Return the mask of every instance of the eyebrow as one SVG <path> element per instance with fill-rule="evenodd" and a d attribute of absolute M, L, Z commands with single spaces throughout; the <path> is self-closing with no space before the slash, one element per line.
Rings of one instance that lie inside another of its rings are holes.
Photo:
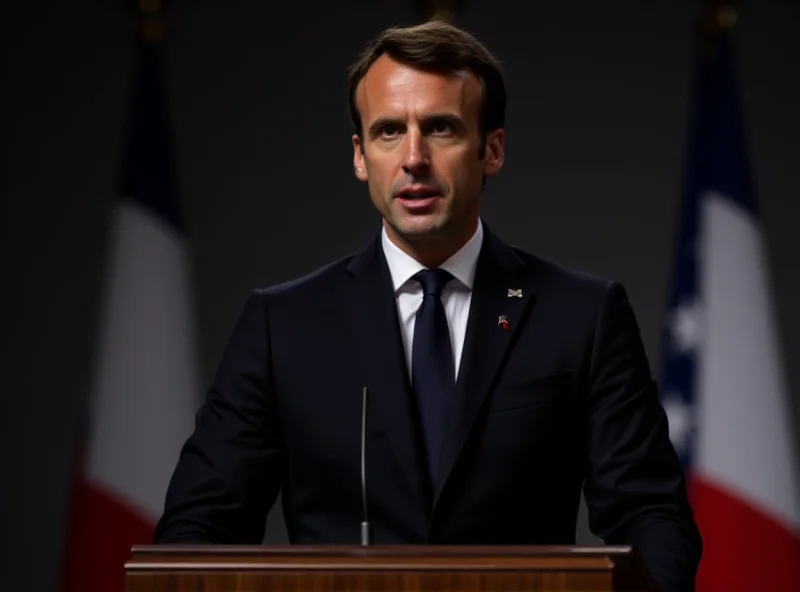
<path fill-rule="evenodd" d="M 444 121 L 449 123 L 454 127 L 459 128 L 463 128 L 463 119 L 458 115 L 447 112 L 436 112 L 424 114 L 421 118 L 423 125 L 435 121 Z M 382 128 L 388 125 L 400 126 L 404 126 L 404 122 L 401 118 L 385 117 L 380 117 L 371 124 L 368 129 L 368 134 L 370 138 L 376 137 Z"/>

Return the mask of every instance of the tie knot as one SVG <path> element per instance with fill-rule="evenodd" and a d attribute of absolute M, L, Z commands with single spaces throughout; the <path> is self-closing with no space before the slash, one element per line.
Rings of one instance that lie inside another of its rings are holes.
<path fill-rule="evenodd" d="M 415 274 L 412 278 L 420 283 L 425 295 L 440 296 L 444 287 L 453 277 L 450 273 L 442 269 L 436 268 L 434 269 L 424 269 Z"/>

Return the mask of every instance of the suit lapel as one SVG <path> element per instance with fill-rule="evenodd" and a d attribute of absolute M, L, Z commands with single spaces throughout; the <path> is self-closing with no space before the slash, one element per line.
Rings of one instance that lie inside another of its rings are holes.
<path fill-rule="evenodd" d="M 512 249 L 500 241 L 485 227 L 484 243 L 478 261 L 461 362 L 456 387 L 456 398 L 442 453 L 442 459 L 434 489 L 434 508 L 474 423 L 480 412 L 487 394 L 491 389 L 508 351 L 527 315 L 534 298 L 532 280 L 523 274 L 524 264 Z M 508 322 L 505 328 L 501 315 Z M 517 296 L 517 290 L 521 290 L 522 298 Z M 515 291 L 510 297 L 509 290 Z"/>
<path fill-rule="evenodd" d="M 385 433 L 400 465 L 404 475 L 425 516 L 430 512 L 430 491 L 429 479 L 424 478 L 424 462 L 415 417 L 415 410 L 403 347 L 391 277 L 378 239 L 353 259 L 347 268 L 352 280 L 346 289 L 344 307 L 348 312 L 350 326 L 362 365 L 365 384 L 368 388 L 368 432 Z"/>

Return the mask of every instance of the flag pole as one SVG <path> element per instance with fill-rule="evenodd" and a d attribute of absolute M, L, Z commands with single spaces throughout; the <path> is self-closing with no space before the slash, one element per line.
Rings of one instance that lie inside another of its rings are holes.
<path fill-rule="evenodd" d="M 705 0 L 703 9 L 700 14 L 695 27 L 697 36 L 701 42 L 704 50 L 711 56 L 716 48 L 716 42 L 719 37 L 733 28 L 738 21 L 738 0 Z"/>
<path fill-rule="evenodd" d="M 163 41 L 165 37 L 165 13 L 168 0 L 128 0 L 129 8 L 134 12 L 136 18 L 137 32 L 137 37 L 140 42 L 147 44 L 157 44 Z"/>
<path fill-rule="evenodd" d="M 451 22 L 463 4 L 463 0 L 418 0 L 417 4 L 421 7 L 428 21 L 438 21 Z"/>

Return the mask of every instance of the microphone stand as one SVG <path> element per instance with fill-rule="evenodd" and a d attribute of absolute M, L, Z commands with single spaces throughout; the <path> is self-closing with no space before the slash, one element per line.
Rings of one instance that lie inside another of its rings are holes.
<path fill-rule="evenodd" d="M 367 399 L 367 387 L 364 386 L 362 392 L 362 411 L 361 434 L 361 484 L 362 506 L 361 539 L 361 546 L 369 546 L 371 542 L 370 531 L 370 526 L 368 516 L 366 473 L 366 421 Z"/>

